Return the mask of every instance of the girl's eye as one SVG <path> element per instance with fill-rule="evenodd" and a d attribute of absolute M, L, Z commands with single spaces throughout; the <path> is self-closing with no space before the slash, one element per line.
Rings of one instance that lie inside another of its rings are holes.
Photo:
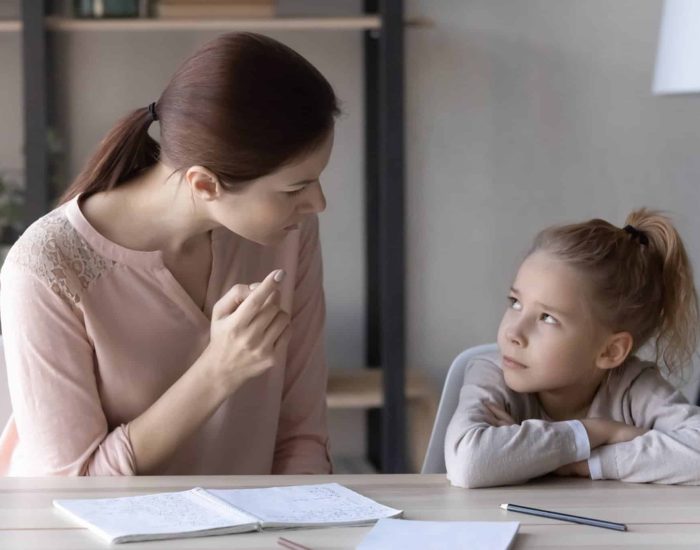
<path fill-rule="evenodd" d="M 559 324 L 558 320 L 549 314 L 543 313 L 541 316 L 541 320 L 547 324 L 551 324 L 554 325 Z"/>
<path fill-rule="evenodd" d="M 514 297 L 511 296 L 507 299 L 509 300 L 511 309 L 517 310 L 518 311 L 522 310 L 522 306 L 518 300 Z"/>
<path fill-rule="evenodd" d="M 285 193 L 290 196 L 294 196 L 300 194 L 305 188 L 303 187 L 296 190 L 288 191 Z"/>

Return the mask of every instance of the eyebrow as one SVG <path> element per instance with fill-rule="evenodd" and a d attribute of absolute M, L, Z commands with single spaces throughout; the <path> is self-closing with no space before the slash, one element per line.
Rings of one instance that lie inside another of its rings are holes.
<path fill-rule="evenodd" d="M 543 309 L 555 313 L 556 316 L 568 318 L 571 315 L 557 308 L 552 307 L 547 305 L 540 302 L 533 302 Z M 520 292 L 516 288 L 512 287 L 510 289 L 511 293 L 516 295 L 520 295 Z"/>
<path fill-rule="evenodd" d="M 309 179 L 305 180 L 301 180 L 291 184 L 291 186 L 306 185 L 313 183 L 317 180 L 314 179 Z"/>

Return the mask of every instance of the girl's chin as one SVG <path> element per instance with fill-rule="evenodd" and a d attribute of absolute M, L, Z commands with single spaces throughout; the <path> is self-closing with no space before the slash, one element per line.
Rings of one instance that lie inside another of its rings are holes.
<path fill-rule="evenodd" d="M 504 372 L 504 379 L 506 384 L 509 389 L 517 393 L 533 393 L 539 391 L 535 388 L 534 388 L 519 376 L 517 375 L 522 373 L 522 371 L 514 373 Z"/>

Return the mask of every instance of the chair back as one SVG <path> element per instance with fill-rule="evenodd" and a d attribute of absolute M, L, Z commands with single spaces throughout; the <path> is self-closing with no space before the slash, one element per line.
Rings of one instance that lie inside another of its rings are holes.
<path fill-rule="evenodd" d="M 0 333 L 0 433 L 10 417 L 12 410 L 10 399 L 6 369 L 6 365 L 4 353 L 4 349 L 2 340 L 2 336 Z"/>
<path fill-rule="evenodd" d="M 459 354 L 452 363 L 446 377 L 435 421 L 425 457 L 421 473 L 425 474 L 440 473 L 446 473 L 446 468 L 444 456 L 444 443 L 447 427 L 458 405 L 460 390 L 463 384 L 465 368 L 471 359 L 483 354 L 497 351 L 497 344 L 493 343 L 469 348 Z"/>

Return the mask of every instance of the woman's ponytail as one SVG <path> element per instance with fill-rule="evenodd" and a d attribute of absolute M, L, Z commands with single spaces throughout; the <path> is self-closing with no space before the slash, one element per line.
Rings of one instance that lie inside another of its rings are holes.
<path fill-rule="evenodd" d="M 64 203 L 79 194 L 85 197 L 114 188 L 150 166 L 165 161 L 173 174 L 195 165 L 204 166 L 217 175 L 223 188 L 230 191 L 240 190 L 251 182 L 301 158 L 321 145 L 332 133 L 336 116 L 340 113 L 337 99 L 330 85 L 317 69 L 295 51 L 271 38 L 251 33 L 226 33 L 205 44 L 179 67 L 155 104 L 134 111 L 119 122 L 104 139 L 84 169 L 62 197 Z M 148 128 L 155 119 L 160 125 L 159 143 L 149 137 Z"/>
<path fill-rule="evenodd" d="M 153 103 L 151 108 L 147 107 L 136 109 L 117 123 L 102 141 L 76 179 L 61 197 L 59 203 L 63 204 L 80 194 L 85 198 L 96 193 L 112 189 L 131 178 L 146 168 L 153 165 L 158 161 L 160 150 L 159 144 L 147 133 L 152 121 L 156 120 Z"/>

